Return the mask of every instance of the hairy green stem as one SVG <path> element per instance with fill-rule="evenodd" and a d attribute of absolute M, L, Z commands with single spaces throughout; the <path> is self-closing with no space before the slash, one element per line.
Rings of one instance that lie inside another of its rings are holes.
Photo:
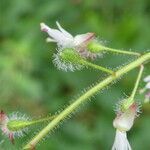
<path fill-rule="evenodd" d="M 91 41 L 93 42 L 89 43 L 87 47 L 88 47 L 88 50 L 94 53 L 98 53 L 103 51 L 107 51 L 115 53 L 117 53 L 120 54 L 118 53 L 122 54 L 133 55 L 138 56 L 142 55 L 140 53 L 134 52 L 123 50 L 111 48 L 105 46 L 97 42 Z"/>
<path fill-rule="evenodd" d="M 134 102 L 135 100 L 134 99 L 136 92 L 137 91 L 140 80 L 141 79 L 144 68 L 144 67 L 145 66 L 141 65 L 139 73 L 136 81 L 135 84 L 134 88 L 130 97 L 124 101 L 126 102 L 123 103 L 123 107 L 122 105 L 124 111 L 128 109 Z"/>
<path fill-rule="evenodd" d="M 53 115 L 53 116 L 43 118 L 36 120 L 33 121 L 33 123 L 39 123 L 53 120 L 56 116 L 57 115 Z"/>
<path fill-rule="evenodd" d="M 104 50 L 104 51 L 108 51 L 116 53 L 124 54 L 131 55 L 140 56 L 141 54 L 140 53 L 128 51 L 116 49 L 106 47 Z"/>
<path fill-rule="evenodd" d="M 64 110 L 55 118 L 42 130 L 23 148 L 25 149 L 30 149 L 32 148 L 43 138 L 51 131 L 62 121 L 73 112 L 83 103 L 87 101 L 88 101 L 89 98 L 111 83 L 133 69 L 137 67 L 143 63 L 150 60 L 150 53 L 144 54 L 146 55 L 141 56 L 129 64 L 123 67 L 117 71 L 115 72 L 115 76 L 113 75 L 108 76 L 108 77 L 93 87 L 85 93 Z"/>
<path fill-rule="evenodd" d="M 137 79 L 133 90 L 131 96 L 131 100 L 133 100 L 135 96 L 136 92 L 137 91 L 140 80 L 141 79 L 144 68 L 144 66 L 142 64 L 137 78 Z"/>
<path fill-rule="evenodd" d="M 95 64 L 90 62 L 85 59 L 84 59 L 75 51 L 71 48 L 64 48 L 62 52 L 60 54 L 61 59 L 65 61 L 70 63 L 70 62 L 74 64 L 75 64 L 79 65 L 77 64 L 83 65 L 87 67 L 91 67 L 91 68 L 99 70 L 110 74 L 114 74 L 114 73 L 113 71 L 101 66 Z"/>
<path fill-rule="evenodd" d="M 11 131 L 18 131 L 25 128 L 36 124 L 41 123 L 48 121 L 50 121 L 56 117 L 56 115 L 52 116 L 51 116 L 35 120 L 10 120 L 7 124 L 8 129 Z"/>
<path fill-rule="evenodd" d="M 95 69 L 105 72 L 109 74 L 114 74 L 114 71 L 111 70 L 101 66 L 95 64 L 87 61 L 85 60 L 83 60 L 80 62 L 84 64 L 82 65 L 88 66 Z"/>

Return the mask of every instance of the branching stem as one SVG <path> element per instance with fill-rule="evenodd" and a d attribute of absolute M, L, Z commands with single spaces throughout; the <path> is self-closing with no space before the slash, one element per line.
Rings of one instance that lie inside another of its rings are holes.
<path fill-rule="evenodd" d="M 32 146 L 36 146 L 37 143 L 43 139 L 41 138 L 43 138 L 57 126 L 61 121 L 65 120 L 65 118 L 75 111 L 81 104 L 86 102 L 92 96 L 114 81 L 117 79 L 118 79 L 123 75 L 137 67 L 146 62 L 150 60 L 150 52 L 149 52 L 142 56 L 141 56 L 132 62 L 115 72 L 115 76 L 113 75 L 111 75 L 106 78 L 102 81 L 90 89 L 75 101 L 71 104 L 64 110 L 55 118 L 42 130 L 22 149 L 30 149 L 34 147 Z"/>

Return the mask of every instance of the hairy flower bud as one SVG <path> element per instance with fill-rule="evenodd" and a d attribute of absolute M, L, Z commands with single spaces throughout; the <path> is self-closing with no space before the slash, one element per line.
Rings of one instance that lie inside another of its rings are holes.
<path fill-rule="evenodd" d="M 133 125 L 135 117 L 136 117 L 137 113 L 137 105 L 138 104 L 134 103 L 129 107 L 129 109 L 124 112 L 119 112 L 117 113 L 117 117 L 114 119 L 113 126 L 117 129 L 121 131 L 129 131 Z"/>
<path fill-rule="evenodd" d="M 53 59 L 54 64 L 58 69 L 66 71 L 72 71 L 79 70 L 84 66 L 81 63 L 81 62 L 83 59 L 74 49 L 70 48 L 65 48 L 60 50 L 59 50 L 57 54 L 54 54 L 54 61 Z"/>
<path fill-rule="evenodd" d="M 9 138 L 12 142 L 12 143 L 14 142 L 14 138 L 17 137 L 23 136 L 23 131 L 26 131 L 26 127 L 25 129 L 26 126 L 22 127 L 18 126 L 18 123 L 20 126 L 20 122 L 22 125 L 22 123 L 24 124 L 28 119 L 28 118 L 24 116 L 26 115 L 21 115 L 17 113 L 14 113 L 9 116 L 7 116 L 2 110 L 0 113 L 0 127 L 3 133 L 4 134 L 9 137 Z M 13 128 L 12 126 L 13 124 Z"/>
<path fill-rule="evenodd" d="M 92 40 L 94 41 L 89 42 L 87 46 L 88 50 L 89 51 L 93 53 L 99 53 L 105 50 L 106 49 L 108 48 L 106 47 L 96 40 Z"/>
<path fill-rule="evenodd" d="M 0 127 L 4 135 L 6 135 L 12 142 L 13 144 L 15 136 L 16 137 L 20 137 L 23 136 L 25 132 L 27 132 L 29 126 L 44 122 L 52 120 L 55 116 L 51 116 L 47 117 L 34 120 L 28 119 L 30 118 L 25 115 L 23 115 L 17 112 L 15 113 L 13 113 L 8 116 L 2 111 L 0 113 Z"/>
<path fill-rule="evenodd" d="M 116 129 L 116 133 L 115 140 L 113 145 L 112 150 L 131 150 L 131 147 L 129 143 L 127 138 L 127 134 L 126 132 L 130 130 L 132 127 L 134 123 L 134 121 L 137 115 L 138 109 L 138 105 L 135 103 L 133 103 L 128 109 L 123 112 L 124 111 L 120 111 L 121 109 L 117 112 L 117 115 L 113 122 L 114 129 L 115 127 Z"/>
<path fill-rule="evenodd" d="M 53 61 L 57 68 L 62 70 L 66 71 L 70 70 L 69 71 L 79 70 L 84 67 L 88 67 L 98 70 L 106 72 L 110 74 L 113 74 L 114 76 L 114 72 L 113 71 L 101 66 L 95 64 L 90 62 L 84 58 L 80 56 L 78 52 L 77 52 L 72 48 L 64 48 L 60 50 L 59 50 L 57 54 L 54 54 L 54 59 Z"/>

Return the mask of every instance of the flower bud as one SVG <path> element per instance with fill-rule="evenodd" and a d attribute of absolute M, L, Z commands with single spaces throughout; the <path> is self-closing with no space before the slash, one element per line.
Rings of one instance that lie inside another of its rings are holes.
<path fill-rule="evenodd" d="M 96 40 L 92 40 L 94 41 L 89 42 L 87 46 L 88 50 L 89 51 L 93 53 L 99 53 L 105 50 L 107 47 L 106 47 L 97 41 Z"/>
<path fill-rule="evenodd" d="M 83 58 L 81 58 L 81 57 L 74 49 L 70 48 L 65 48 L 60 50 L 59 50 L 57 54 L 54 54 L 54 59 L 53 61 L 57 68 L 62 70 L 66 71 L 70 70 L 68 71 L 80 70 L 83 66 L 82 64 Z"/>
<path fill-rule="evenodd" d="M 9 138 L 12 142 L 13 144 L 15 136 L 16 137 L 20 137 L 23 136 L 26 131 L 27 133 L 28 127 L 29 127 L 36 124 L 45 122 L 50 121 L 56 116 L 54 115 L 55 116 L 51 116 L 47 117 L 34 120 L 29 119 L 29 117 L 27 117 L 24 115 L 17 113 L 13 113 L 8 116 L 2 111 L 0 113 L 0 127 L 4 135 L 8 136 Z"/>
<path fill-rule="evenodd" d="M 120 108 L 118 110 L 116 118 L 114 119 L 113 124 L 114 128 L 116 128 L 116 133 L 115 140 L 113 145 L 112 150 L 131 150 L 131 147 L 129 143 L 127 138 L 127 134 L 126 132 L 130 130 L 132 127 L 135 119 L 137 115 L 138 110 L 138 106 L 135 102 L 126 110 L 122 111 L 122 103 L 120 103 Z"/>
<path fill-rule="evenodd" d="M 95 64 L 91 62 L 90 62 L 81 56 L 80 56 L 78 52 L 75 51 L 77 50 L 70 48 L 65 48 L 60 50 L 59 50 L 57 54 L 54 54 L 54 59 L 53 61 L 57 68 L 62 70 L 69 71 L 67 70 L 71 71 L 78 70 L 82 69 L 82 67 L 88 67 L 98 70 L 111 74 L 115 75 L 113 74 L 115 73 L 111 70 L 101 66 Z"/>
<path fill-rule="evenodd" d="M 28 118 L 26 117 L 24 116 L 26 115 L 19 115 L 18 113 L 14 113 L 9 116 L 7 116 L 2 110 L 0 113 L 0 127 L 3 133 L 4 134 L 9 137 L 9 138 L 12 142 L 12 143 L 14 142 L 14 138 L 17 137 L 23 136 L 23 132 L 27 131 L 26 130 L 26 126 L 28 121 L 27 122 Z"/>
<path fill-rule="evenodd" d="M 133 125 L 135 117 L 136 117 L 137 113 L 137 105 L 138 104 L 134 103 L 129 107 L 130 108 L 124 111 L 126 112 L 119 112 L 117 113 L 117 117 L 114 119 L 113 126 L 117 129 L 121 131 L 129 131 Z"/>

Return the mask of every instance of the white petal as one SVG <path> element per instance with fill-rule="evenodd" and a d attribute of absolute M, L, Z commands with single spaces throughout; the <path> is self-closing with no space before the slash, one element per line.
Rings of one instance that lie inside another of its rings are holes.
<path fill-rule="evenodd" d="M 44 23 L 40 23 L 41 31 L 47 32 L 50 28 Z"/>
<path fill-rule="evenodd" d="M 146 103 L 150 102 L 150 92 L 148 92 L 145 96 L 144 102 Z"/>
<path fill-rule="evenodd" d="M 57 42 L 53 39 L 48 37 L 47 39 L 46 37 L 46 42 Z"/>
<path fill-rule="evenodd" d="M 58 41 L 63 37 L 65 36 L 58 30 L 54 29 L 53 29 L 47 26 L 46 24 L 42 23 L 39 25 L 41 26 L 41 30 L 48 33 L 50 37 L 51 37 L 55 40 Z"/>
<path fill-rule="evenodd" d="M 116 132 L 115 140 L 113 145 L 112 150 L 131 150 L 131 147 L 128 141 L 126 132 L 122 132 L 118 130 Z"/>
<path fill-rule="evenodd" d="M 62 28 L 58 21 L 56 21 L 56 25 L 57 25 L 59 29 L 64 35 L 65 36 L 68 38 L 73 38 L 73 36 L 68 32 L 64 29 Z"/>
<path fill-rule="evenodd" d="M 93 37 L 94 39 L 94 33 L 85 33 L 87 34 L 82 34 L 75 36 L 74 40 L 74 44 L 77 46 L 92 39 Z"/>
<path fill-rule="evenodd" d="M 140 89 L 139 93 L 142 94 L 143 93 L 147 90 L 145 86 L 144 88 Z"/>
<path fill-rule="evenodd" d="M 146 89 L 150 89 L 150 82 L 148 82 L 145 87 Z"/>
<path fill-rule="evenodd" d="M 49 34 L 49 36 L 53 38 L 53 40 L 57 41 L 59 43 L 65 39 L 66 39 L 64 35 L 58 30 L 54 29 L 49 29 L 47 33 Z"/>
<path fill-rule="evenodd" d="M 148 75 L 148 76 L 144 78 L 144 82 L 150 82 L 150 75 Z"/>
<path fill-rule="evenodd" d="M 73 44 L 73 38 L 71 38 L 71 39 L 67 37 L 60 31 L 56 29 L 53 29 L 49 27 L 43 23 L 39 24 L 41 25 L 41 30 L 48 33 L 52 40 L 51 41 L 55 42 L 53 41 L 58 42 L 56 43 L 60 46 L 69 46 L 67 45 L 73 46 L 70 44 Z"/>

